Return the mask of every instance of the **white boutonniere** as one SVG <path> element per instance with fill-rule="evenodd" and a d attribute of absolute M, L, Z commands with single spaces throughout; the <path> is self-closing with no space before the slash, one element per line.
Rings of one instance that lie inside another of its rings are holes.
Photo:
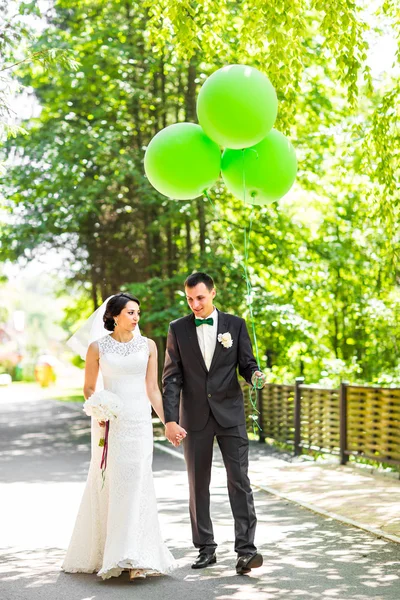
<path fill-rule="evenodd" d="M 233 341 L 230 333 L 228 332 L 220 334 L 219 334 L 217 340 L 225 347 L 223 348 L 228 348 L 232 347 L 233 343 Z"/>

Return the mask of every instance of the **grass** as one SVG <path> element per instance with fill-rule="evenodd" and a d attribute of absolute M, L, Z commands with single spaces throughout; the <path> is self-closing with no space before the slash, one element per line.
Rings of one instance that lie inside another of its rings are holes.
<path fill-rule="evenodd" d="M 53 397 L 53 399 L 64 402 L 79 402 L 83 403 L 84 401 L 83 395 L 80 393 L 81 394 L 62 395 L 58 397 Z"/>
<path fill-rule="evenodd" d="M 56 394 L 52 394 L 52 399 L 65 402 L 84 402 L 84 398 L 82 392 L 79 388 L 72 388 L 70 389 L 66 389 L 56 390 Z"/>

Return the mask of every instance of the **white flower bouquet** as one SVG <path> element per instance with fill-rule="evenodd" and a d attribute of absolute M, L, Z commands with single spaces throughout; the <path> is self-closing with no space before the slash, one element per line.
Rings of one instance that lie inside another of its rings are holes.
<path fill-rule="evenodd" d="M 121 399 L 115 394 L 107 390 L 102 390 L 97 392 L 96 392 L 86 400 L 83 406 L 83 409 L 86 414 L 93 417 L 98 421 L 111 421 L 116 420 L 121 410 Z"/>
<path fill-rule="evenodd" d="M 83 406 L 84 412 L 98 421 L 105 421 L 106 423 L 104 437 L 100 438 L 98 446 L 103 447 L 103 452 L 100 467 L 102 471 L 103 485 L 104 487 L 105 477 L 105 472 L 107 465 L 108 443 L 108 437 L 110 422 L 117 419 L 121 411 L 121 400 L 117 395 L 107 390 L 103 390 L 96 392 L 86 400 Z"/>

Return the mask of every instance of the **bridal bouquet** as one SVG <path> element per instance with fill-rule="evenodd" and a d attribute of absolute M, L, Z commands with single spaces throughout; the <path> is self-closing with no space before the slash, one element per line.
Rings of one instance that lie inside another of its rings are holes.
<path fill-rule="evenodd" d="M 105 472 L 107 464 L 108 444 L 108 437 L 110 422 L 117 419 L 121 411 L 121 400 L 117 395 L 107 390 L 103 390 L 96 392 L 86 400 L 83 406 L 83 409 L 86 414 L 93 417 L 98 421 L 105 421 L 106 423 L 104 437 L 99 440 L 99 446 L 103 447 L 103 451 L 100 468 L 102 469 L 103 486 L 104 486 L 105 476 Z"/>
<path fill-rule="evenodd" d="M 107 390 L 103 390 L 96 392 L 86 400 L 83 406 L 83 409 L 86 414 L 93 417 L 98 421 L 112 421 L 117 418 L 121 410 L 121 399 L 115 394 Z"/>

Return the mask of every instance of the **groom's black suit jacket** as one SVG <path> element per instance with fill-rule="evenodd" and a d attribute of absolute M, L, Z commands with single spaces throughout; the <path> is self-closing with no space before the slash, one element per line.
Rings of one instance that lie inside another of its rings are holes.
<path fill-rule="evenodd" d="M 199 346 L 193 314 L 171 322 L 168 334 L 165 363 L 163 374 L 163 403 L 166 422 L 175 421 L 187 430 L 200 431 L 205 427 L 211 411 L 217 422 L 223 427 L 231 427 L 245 423 L 243 395 L 237 377 L 237 367 L 241 376 L 250 384 L 253 372 L 258 369 L 244 319 L 218 311 L 218 323 L 217 334 L 230 332 L 233 342 L 232 348 L 226 348 L 217 340 L 211 366 L 208 372 Z"/>

